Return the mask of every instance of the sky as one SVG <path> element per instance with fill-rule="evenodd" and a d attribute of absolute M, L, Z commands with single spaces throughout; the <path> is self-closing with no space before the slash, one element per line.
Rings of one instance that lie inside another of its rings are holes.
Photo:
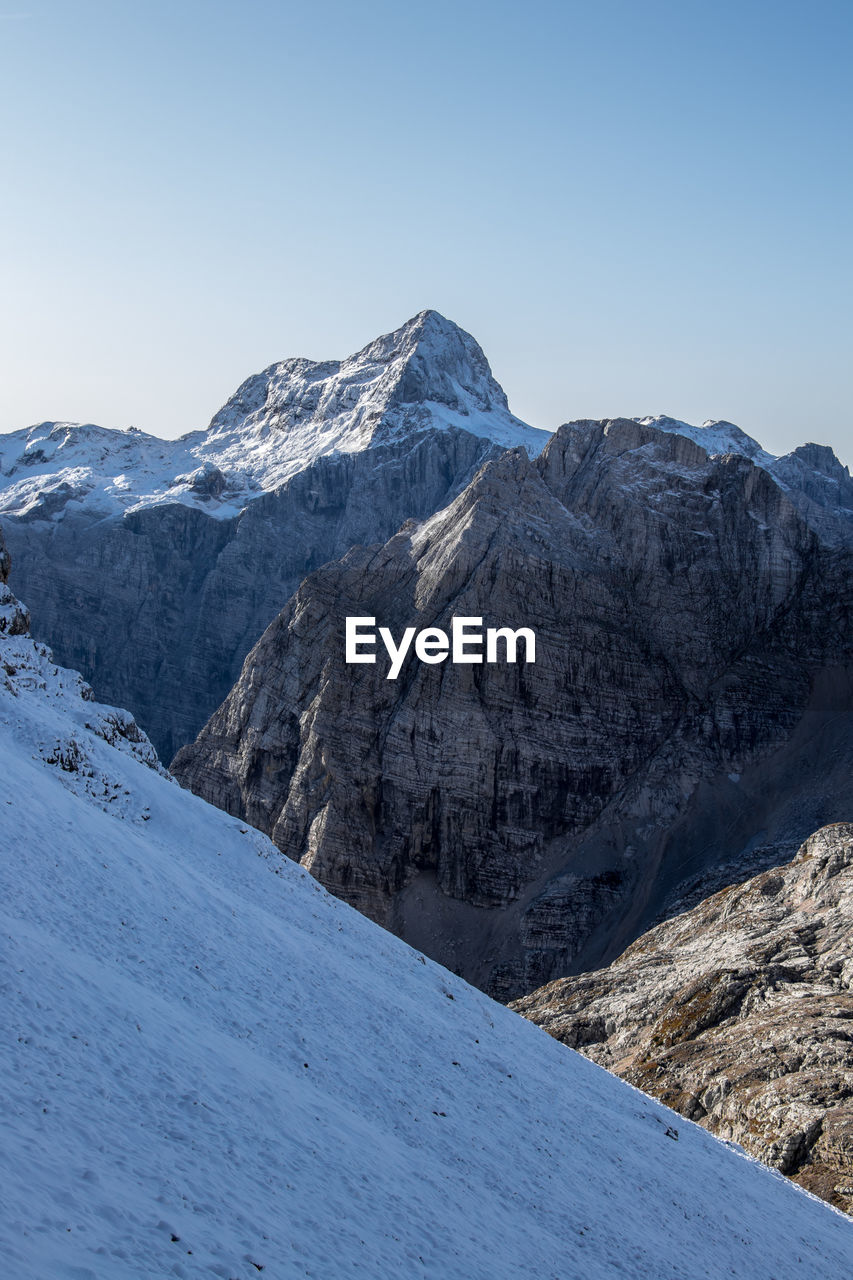
<path fill-rule="evenodd" d="M 548 428 L 573 418 L 664 413 L 693 422 L 728 418 L 779 454 L 808 439 L 828 443 L 853 465 L 851 361 L 851 74 L 853 7 L 848 1 L 692 0 L 483 0 L 243 1 L 0 0 L 0 292 L 0 432 L 48 419 L 79 420 L 173 436 L 203 426 L 246 376 L 285 356 L 344 357 L 428 306 L 456 321 L 479 340 L 518 417 Z"/>

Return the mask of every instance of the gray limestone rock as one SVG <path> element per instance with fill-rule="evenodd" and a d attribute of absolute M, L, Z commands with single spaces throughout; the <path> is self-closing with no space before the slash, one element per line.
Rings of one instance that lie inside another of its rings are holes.
<path fill-rule="evenodd" d="M 0 528 L 0 687 L 15 698 L 24 695 L 28 700 L 35 697 L 47 703 L 60 699 L 84 732 L 90 732 L 165 777 L 169 777 L 149 740 L 128 712 L 120 708 L 96 704 L 91 688 L 76 671 L 64 669 L 56 663 L 50 649 L 30 636 L 28 611 L 13 593 L 8 583 L 11 565 L 3 534 Z M 48 732 L 38 743 L 38 751 L 44 762 L 75 778 L 72 788 L 86 794 L 107 811 L 125 815 L 132 807 L 125 804 L 126 790 L 93 763 L 76 735 L 56 737 Z"/>
<path fill-rule="evenodd" d="M 3 536 L 2 529 L 0 529 L 0 583 L 5 584 L 8 580 L 11 564 L 11 559 Z"/>
<path fill-rule="evenodd" d="M 518 449 L 488 463 L 452 504 L 425 521 L 404 526 L 387 544 L 354 550 L 308 577 L 250 654 L 236 686 L 193 744 L 179 753 L 172 767 L 183 784 L 260 827 L 335 893 L 502 999 L 610 959 L 649 924 L 684 881 L 758 847 L 800 840 L 849 801 L 853 751 L 850 550 L 821 542 L 767 471 L 735 453 L 713 458 L 696 442 L 650 424 L 622 420 L 567 424 L 533 463 Z M 398 637 L 406 626 L 450 628 L 452 616 L 481 617 L 485 626 L 532 626 L 538 639 L 536 664 L 425 665 L 410 656 L 397 680 L 386 680 L 388 661 L 356 666 L 344 663 L 345 617 L 373 616 Z"/>
<path fill-rule="evenodd" d="M 794 504 L 805 518 L 821 535 L 824 540 L 836 543 L 850 540 L 853 535 L 853 481 L 846 466 L 842 464 L 828 446 L 808 443 L 773 462 L 773 474 L 782 483 Z"/>
<path fill-rule="evenodd" d="M 321 458 L 273 491 L 254 498 L 238 516 L 223 521 L 185 503 L 154 504 L 104 518 L 87 508 L 66 510 L 61 521 L 46 520 L 41 504 L 30 517 L 4 517 L 8 539 L 15 558 L 17 587 L 32 609 L 37 634 L 49 641 L 60 662 L 83 672 L 101 699 L 130 707 L 165 760 L 194 736 L 233 686 L 246 654 L 307 573 L 357 543 L 386 539 L 409 517 L 422 518 L 447 502 L 470 478 L 480 461 L 498 451 L 489 441 L 462 430 L 434 431 L 359 452 Z M 217 473 L 210 469 L 194 479 L 192 485 L 217 487 Z"/>
<path fill-rule="evenodd" d="M 794 860 L 719 892 L 640 937 L 607 968 L 555 981 L 516 1002 L 512 1007 L 558 1038 L 727 1140 L 731 1140 L 840 1208 L 853 1213 L 853 956 L 853 823 L 824 826 L 804 843 Z"/>
<path fill-rule="evenodd" d="M 7 584 L 11 568 L 11 557 L 5 543 L 2 529 L 0 529 L 0 635 L 13 636 L 25 636 L 29 634 L 30 619 L 28 611 L 15 597 Z"/>

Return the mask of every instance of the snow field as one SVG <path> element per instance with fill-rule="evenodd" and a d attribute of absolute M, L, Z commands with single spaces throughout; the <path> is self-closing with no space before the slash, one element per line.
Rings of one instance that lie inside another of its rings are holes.
<path fill-rule="evenodd" d="M 853 1223 L 572 1052 L 332 898 L 258 832 L 208 806 L 141 761 L 145 745 L 119 751 L 84 725 L 101 723 L 100 710 L 33 645 L 40 679 L 15 677 L 0 693 L 0 923 L 3 1011 L 0 1253 L 6 1275 L 23 1280 L 122 1280 L 162 1277 L 430 1277 L 440 1280 L 650 1280 L 845 1278 L 853 1272 Z M 77 754 L 53 749 L 73 738 Z"/>

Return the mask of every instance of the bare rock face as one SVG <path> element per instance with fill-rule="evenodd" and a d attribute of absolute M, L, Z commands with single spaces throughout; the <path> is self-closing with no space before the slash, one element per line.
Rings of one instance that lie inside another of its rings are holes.
<path fill-rule="evenodd" d="M 853 752 L 850 552 L 821 542 L 766 471 L 743 456 L 712 457 L 695 441 L 651 425 L 622 419 L 563 426 L 534 463 L 517 450 L 488 463 L 453 503 L 426 521 L 407 524 L 384 546 L 356 549 L 310 576 L 253 649 L 231 694 L 172 768 L 184 785 L 268 832 L 283 851 L 309 868 L 329 889 L 498 997 L 510 998 L 551 978 L 609 960 L 642 931 L 685 879 L 755 848 L 799 841 L 849 798 Z M 452 616 L 483 618 L 483 627 L 532 627 L 538 639 L 536 664 L 427 665 L 410 656 L 397 680 L 386 680 L 388 664 L 348 665 L 343 658 L 346 616 L 372 616 L 398 638 L 406 626 L 450 628 Z"/>
<path fill-rule="evenodd" d="M 310 569 L 344 553 L 352 544 L 388 538 L 406 518 L 427 516 L 464 486 L 480 462 L 498 450 L 487 440 L 455 428 L 317 461 L 272 492 L 255 497 L 238 516 L 221 520 L 182 502 L 145 506 L 105 519 L 86 509 L 67 509 L 60 522 L 47 521 L 42 503 L 29 515 L 7 521 L 8 536 L 15 556 L 17 585 L 32 607 L 39 635 L 47 637 L 61 662 L 82 671 L 101 698 L 130 707 L 166 759 L 193 737 L 233 686 L 246 654 Z M 192 480 L 192 485 L 217 487 L 220 473 L 207 469 Z"/>
<path fill-rule="evenodd" d="M 774 461 L 772 468 L 774 476 L 782 483 L 794 504 L 805 518 L 821 535 L 824 540 L 837 543 L 851 538 L 853 534 L 853 481 L 848 470 L 827 446 L 809 443 Z"/>
<path fill-rule="evenodd" d="M 57 768 L 69 789 L 87 796 L 106 811 L 124 815 L 133 807 L 127 804 L 128 791 L 93 762 L 85 742 L 91 734 L 168 778 L 150 741 L 125 709 L 97 704 L 91 688 L 77 672 L 59 667 L 48 647 L 30 637 L 28 612 L 7 585 L 11 562 L 0 528 L 0 690 L 13 699 L 6 704 L 4 718 L 15 720 L 15 699 L 24 698 L 30 712 L 40 706 L 47 713 L 41 737 L 34 744 L 45 764 Z M 50 716 L 50 708 L 60 704 L 66 713 L 65 726 L 76 726 L 70 734 L 55 734 L 57 721 Z M 140 822 L 148 819 L 143 815 L 137 815 Z"/>
<path fill-rule="evenodd" d="M 0 635 L 10 636 L 29 635 L 29 615 L 27 610 L 16 598 L 7 584 L 11 567 L 11 557 L 6 546 L 2 530 L 0 528 Z"/>
<path fill-rule="evenodd" d="M 793 861 L 724 890 L 643 935 L 606 969 L 555 981 L 516 1002 L 513 1007 L 556 1037 L 725 1139 L 733 1141 L 841 1209 L 853 1213 L 853 955 L 853 823 L 840 823 L 820 829 L 804 843 Z"/>
<path fill-rule="evenodd" d="M 11 565 L 11 559 L 6 546 L 2 531 L 0 529 L 0 583 L 5 584 L 8 580 L 9 573 Z"/>

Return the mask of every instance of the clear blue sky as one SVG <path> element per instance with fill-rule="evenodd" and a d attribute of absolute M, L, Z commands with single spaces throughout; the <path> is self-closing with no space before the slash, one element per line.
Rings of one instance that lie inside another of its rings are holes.
<path fill-rule="evenodd" d="M 693 421 L 729 417 L 777 453 L 809 438 L 830 443 L 853 464 L 853 388 L 851 384 L 851 83 L 853 12 L 852 0 L 671 2 L 636 0 L 355 2 L 0 0 L 2 431 L 47 418 L 79 419 L 173 435 L 203 425 L 245 376 L 286 355 L 345 356 L 426 306 L 436 308 L 476 335 L 519 416 L 544 427 L 575 417 L 664 412 Z"/>

